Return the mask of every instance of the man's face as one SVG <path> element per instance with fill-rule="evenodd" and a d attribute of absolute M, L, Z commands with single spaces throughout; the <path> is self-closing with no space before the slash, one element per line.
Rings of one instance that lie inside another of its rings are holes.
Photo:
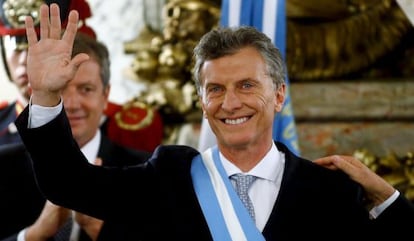
<path fill-rule="evenodd" d="M 206 61 L 201 70 L 202 76 L 202 93 L 201 102 L 204 114 L 217 138 L 217 143 L 223 147 L 234 148 L 243 148 L 247 147 L 267 145 L 272 137 L 273 120 L 276 112 L 280 112 L 282 108 L 285 94 L 285 86 L 280 87 L 276 90 L 271 79 L 267 74 L 265 62 L 259 53 L 251 47 L 247 47 L 232 55 L 225 56 L 214 60 Z"/>
<path fill-rule="evenodd" d="M 100 68 L 97 62 L 92 57 L 91 59 L 81 64 L 74 78 L 68 84 L 62 94 L 64 106 L 66 112 L 70 123 L 73 135 L 77 142 L 81 147 L 93 138 L 100 126 L 101 118 L 108 102 L 109 88 L 104 89 L 100 74 Z"/>
<path fill-rule="evenodd" d="M 27 100 L 30 98 L 30 89 L 28 84 L 28 80 L 26 64 L 27 58 L 27 50 L 19 50 L 11 46 L 5 46 L 7 67 L 8 67 L 10 73 L 11 81 L 15 84 L 19 91 L 22 96 Z"/>

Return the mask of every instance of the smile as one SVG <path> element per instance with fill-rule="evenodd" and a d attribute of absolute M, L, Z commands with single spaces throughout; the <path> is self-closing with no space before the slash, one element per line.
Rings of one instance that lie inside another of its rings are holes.
<path fill-rule="evenodd" d="M 236 125 L 236 124 L 240 124 L 245 122 L 250 118 L 246 117 L 242 117 L 244 118 L 232 119 L 226 119 L 223 121 L 227 124 Z"/>

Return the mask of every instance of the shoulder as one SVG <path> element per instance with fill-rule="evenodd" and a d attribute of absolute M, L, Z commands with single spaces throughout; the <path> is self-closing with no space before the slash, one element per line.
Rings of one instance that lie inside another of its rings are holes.
<path fill-rule="evenodd" d="M 123 166 L 140 164 L 146 161 L 151 157 L 151 153 L 147 151 L 142 151 L 124 146 L 116 143 L 111 140 L 107 137 L 103 135 L 101 142 L 98 155 L 103 159 L 103 165 L 110 166 Z"/>
<path fill-rule="evenodd" d="M 352 196 L 359 195 L 361 190 L 360 185 L 350 179 L 348 175 L 341 171 L 334 171 L 318 165 L 310 160 L 297 156 L 292 152 L 282 143 L 276 141 L 276 145 L 279 151 L 284 152 L 286 161 L 285 166 L 285 176 L 293 177 L 293 179 L 298 180 L 303 186 L 307 186 L 311 190 L 325 192 L 328 190 L 330 194 L 336 193 L 339 195 L 344 196 L 341 194 Z"/>
<path fill-rule="evenodd" d="M 10 144 L 6 144 L 0 145 L 0 160 L 5 160 L 9 159 L 13 157 L 25 157 L 29 158 L 29 155 L 23 143 L 12 143 Z"/>
<path fill-rule="evenodd" d="M 155 150 L 150 160 L 151 164 L 156 168 L 170 168 L 174 169 L 182 167 L 189 168 L 191 163 L 192 159 L 200 153 L 197 150 L 189 146 L 181 145 L 159 145 Z"/>

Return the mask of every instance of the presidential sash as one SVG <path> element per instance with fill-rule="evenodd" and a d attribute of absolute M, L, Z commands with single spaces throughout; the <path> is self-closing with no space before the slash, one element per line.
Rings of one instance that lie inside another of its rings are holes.
<path fill-rule="evenodd" d="M 265 241 L 263 235 L 257 228 L 251 217 L 235 191 L 220 160 L 219 152 L 217 146 L 215 146 L 198 155 L 192 160 L 191 173 L 194 187 L 198 200 L 208 224 L 209 228 L 214 240 L 219 241 Z"/>

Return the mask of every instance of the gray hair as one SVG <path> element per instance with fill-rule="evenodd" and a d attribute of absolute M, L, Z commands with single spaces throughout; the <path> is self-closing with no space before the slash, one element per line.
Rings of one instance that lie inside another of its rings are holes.
<path fill-rule="evenodd" d="M 201 70 L 205 61 L 212 60 L 225 56 L 234 54 L 241 49 L 247 47 L 254 47 L 262 56 L 267 66 L 267 73 L 273 81 L 275 89 L 285 82 L 286 68 L 279 50 L 265 34 L 250 26 L 240 26 L 236 27 L 224 27 L 211 30 L 202 37 L 194 49 L 194 53 L 193 57 L 195 62 L 193 70 L 193 75 L 198 95 L 202 96 L 202 81 Z"/>

